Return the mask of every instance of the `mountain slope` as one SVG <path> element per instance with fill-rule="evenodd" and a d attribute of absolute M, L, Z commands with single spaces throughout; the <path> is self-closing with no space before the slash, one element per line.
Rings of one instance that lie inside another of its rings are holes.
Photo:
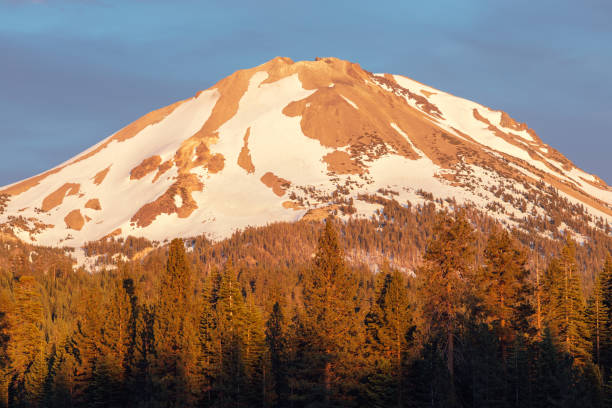
<path fill-rule="evenodd" d="M 378 207 L 367 195 L 386 195 L 402 202 L 424 202 L 429 195 L 450 199 L 437 203 L 441 207 L 470 203 L 502 220 L 507 226 L 518 226 L 527 215 L 546 215 L 546 210 L 537 204 L 537 196 L 554 194 L 586 209 L 587 221 L 600 229 L 612 220 L 612 190 L 604 181 L 575 167 L 568 159 L 542 141 L 532 130 L 503 113 L 443 92 L 398 75 L 373 74 L 352 63 L 332 58 L 295 63 L 287 58 L 277 58 L 257 67 L 237 72 L 194 97 L 147 114 L 77 157 L 43 174 L 0 189 L 6 196 L 0 211 L 0 222 L 23 240 L 44 245 L 79 246 L 106 236 L 139 236 L 161 241 L 172 237 L 205 234 L 215 239 L 229 236 L 235 229 L 277 221 L 290 221 L 317 215 L 312 209 L 338 210 L 341 214 L 369 217 Z"/>

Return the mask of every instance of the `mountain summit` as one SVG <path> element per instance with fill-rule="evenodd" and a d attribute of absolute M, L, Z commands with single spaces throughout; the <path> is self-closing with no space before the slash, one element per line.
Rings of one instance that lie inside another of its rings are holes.
<path fill-rule="evenodd" d="M 553 193 L 574 205 L 583 206 L 593 225 L 606 226 L 612 219 L 612 190 L 602 179 L 581 170 L 553 148 L 543 143 L 533 130 L 504 113 L 430 87 L 400 75 L 369 73 L 357 64 L 333 58 L 297 62 L 280 57 L 254 68 L 239 71 L 194 96 L 147 114 L 71 160 L 40 175 L 0 189 L 0 221 L 22 240 L 43 245 L 76 247 L 107 236 L 142 236 L 154 241 L 205 234 L 214 239 L 224 238 L 237 229 L 277 221 L 291 221 L 333 211 L 345 216 L 371 216 L 378 207 L 375 197 L 382 195 L 402 203 L 421 203 L 437 196 L 436 206 L 445 207 L 469 203 L 501 220 L 507 227 L 520 227 L 520 221 L 530 214 L 546 214 L 536 197 Z"/>

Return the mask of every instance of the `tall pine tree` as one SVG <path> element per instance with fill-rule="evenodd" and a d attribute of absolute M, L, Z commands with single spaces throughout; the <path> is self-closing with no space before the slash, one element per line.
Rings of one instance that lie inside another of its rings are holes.
<path fill-rule="evenodd" d="M 583 364 L 591 360 L 591 348 L 588 341 L 589 333 L 586 315 L 586 306 L 583 295 L 575 257 L 576 251 L 574 242 L 568 238 L 558 258 L 552 260 L 546 272 L 544 285 L 545 289 L 545 323 L 550 329 L 552 337 L 558 340 L 561 349 L 571 355 L 578 364 Z"/>
<path fill-rule="evenodd" d="M 196 363 L 193 358 L 192 339 L 196 338 L 196 320 L 192 311 L 194 307 L 194 281 L 191 268 L 187 261 L 183 240 L 176 239 L 171 242 L 165 270 L 160 278 L 157 301 L 155 305 L 155 314 L 153 335 L 155 343 L 155 357 L 153 367 L 153 376 L 159 399 L 165 401 L 170 401 L 170 406 L 190 406 L 193 402 L 193 395 L 196 391 L 191 385 L 192 375 L 196 368 Z"/>
<path fill-rule="evenodd" d="M 356 279 L 345 265 L 344 256 L 333 219 L 328 218 L 318 242 L 318 246 L 313 265 L 303 276 L 303 290 L 304 312 L 301 317 L 305 331 L 310 337 L 309 342 L 310 368 L 316 370 L 321 381 L 313 391 L 316 395 L 319 391 L 319 402 L 329 406 L 334 398 L 342 398 L 340 387 L 347 385 L 341 382 L 347 378 L 340 371 L 339 362 L 343 356 L 351 355 L 355 350 L 355 341 L 357 337 L 355 321 L 356 311 Z"/>
<path fill-rule="evenodd" d="M 288 400 L 287 361 L 287 351 L 286 325 L 281 305 L 278 301 L 274 303 L 272 311 L 266 323 L 266 342 L 269 352 L 271 385 L 272 383 L 273 394 L 270 399 L 275 407 L 281 406 Z"/>
<path fill-rule="evenodd" d="M 428 242 L 424 258 L 426 262 L 423 268 L 419 271 L 420 285 L 419 291 L 422 298 L 422 308 L 429 327 L 433 335 L 442 336 L 446 343 L 446 360 L 449 377 L 449 405 L 456 405 L 455 384 L 455 365 L 454 361 L 455 355 L 454 345 L 458 322 L 465 311 L 468 284 L 473 278 L 474 242 L 474 234 L 473 229 L 463 212 L 457 212 L 453 217 L 446 214 L 440 214 L 434 229 L 434 235 Z"/>
<path fill-rule="evenodd" d="M 481 271 L 478 283 L 478 290 L 482 296 L 485 312 L 488 317 L 488 322 L 492 327 L 497 336 L 501 349 L 502 358 L 506 360 L 507 354 L 517 335 L 521 336 L 535 333 L 530 324 L 530 319 L 533 313 L 533 309 L 528 300 L 533 290 L 528 279 L 529 275 L 527 268 L 527 254 L 506 230 L 499 230 L 490 235 L 484 252 L 485 264 Z"/>
<path fill-rule="evenodd" d="M 599 280 L 601 304 L 602 312 L 602 324 L 600 327 L 600 344 L 599 348 L 600 352 L 600 365 L 607 381 L 612 373 L 612 256 L 607 252 L 603 268 L 599 275 Z"/>
<path fill-rule="evenodd" d="M 10 317 L 10 342 L 7 350 L 10 359 L 13 376 L 11 387 L 12 395 L 15 400 L 24 402 L 27 406 L 36 407 L 41 405 L 45 377 L 47 373 L 46 358 L 46 344 L 43 329 L 43 308 L 40 287 L 34 277 L 25 275 L 19 278 L 14 291 L 15 304 Z"/>
<path fill-rule="evenodd" d="M 394 396 L 393 401 L 386 401 L 385 405 L 393 404 L 399 407 L 403 406 L 403 385 L 404 381 L 403 370 L 403 364 L 407 350 L 410 336 L 413 327 L 406 278 L 396 270 L 390 271 L 388 265 L 384 264 L 380 275 L 382 281 L 377 289 L 377 297 L 366 317 L 367 342 L 371 345 L 376 368 L 375 374 L 381 382 L 386 376 L 387 380 L 386 388 L 394 389 Z M 385 373 L 384 367 L 389 370 Z M 377 391 L 372 394 L 379 394 Z"/>

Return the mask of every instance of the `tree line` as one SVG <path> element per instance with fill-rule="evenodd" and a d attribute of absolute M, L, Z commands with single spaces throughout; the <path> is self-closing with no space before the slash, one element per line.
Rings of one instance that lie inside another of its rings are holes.
<path fill-rule="evenodd" d="M 116 270 L 90 274 L 80 272 L 59 276 L 4 270 L 0 275 L 0 406 L 18 407 L 482 407 L 612 406 L 612 257 L 606 256 L 591 293 L 586 298 L 576 257 L 576 245 L 568 235 L 559 251 L 541 271 L 530 267 L 528 250 L 510 233 L 498 226 L 483 235 L 461 211 L 453 214 L 438 213 L 419 266 L 413 271 L 393 267 L 393 261 L 380 263 L 377 273 L 347 262 L 345 243 L 356 238 L 342 235 L 339 223 L 329 218 L 319 233 L 313 257 L 292 264 L 275 270 L 235 263 L 229 256 L 222 266 L 203 266 L 178 238 L 167 247 L 166 263 L 148 270 L 140 263 L 123 264 Z"/>

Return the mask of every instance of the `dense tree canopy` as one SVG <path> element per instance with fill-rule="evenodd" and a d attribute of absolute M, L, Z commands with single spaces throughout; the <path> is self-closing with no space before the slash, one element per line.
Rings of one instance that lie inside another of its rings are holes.
<path fill-rule="evenodd" d="M 324 223 L 273 224 L 266 229 L 245 231 L 218 245 L 201 240 L 174 240 L 148 256 L 98 273 L 71 272 L 58 260 L 53 268 L 41 270 L 16 261 L 0 271 L 0 406 L 21 407 L 438 407 L 544 407 L 605 406 L 612 398 L 612 257 L 605 255 L 588 265 L 598 265 L 598 274 L 592 283 L 584 273 L 584 248 L 567 237 L 558 244 L 526 246 L 521 231 L 509 231 L 468 211 L 435 213 L 431 208 L 407 209 L 385 202 L 385 209 L 374 220 L 345 222 L 330 218 Z M 543 276 L 537 275 L 535 265 L 545 265 Z M 147 244 L 134 239 L 133 249 Z"/>

